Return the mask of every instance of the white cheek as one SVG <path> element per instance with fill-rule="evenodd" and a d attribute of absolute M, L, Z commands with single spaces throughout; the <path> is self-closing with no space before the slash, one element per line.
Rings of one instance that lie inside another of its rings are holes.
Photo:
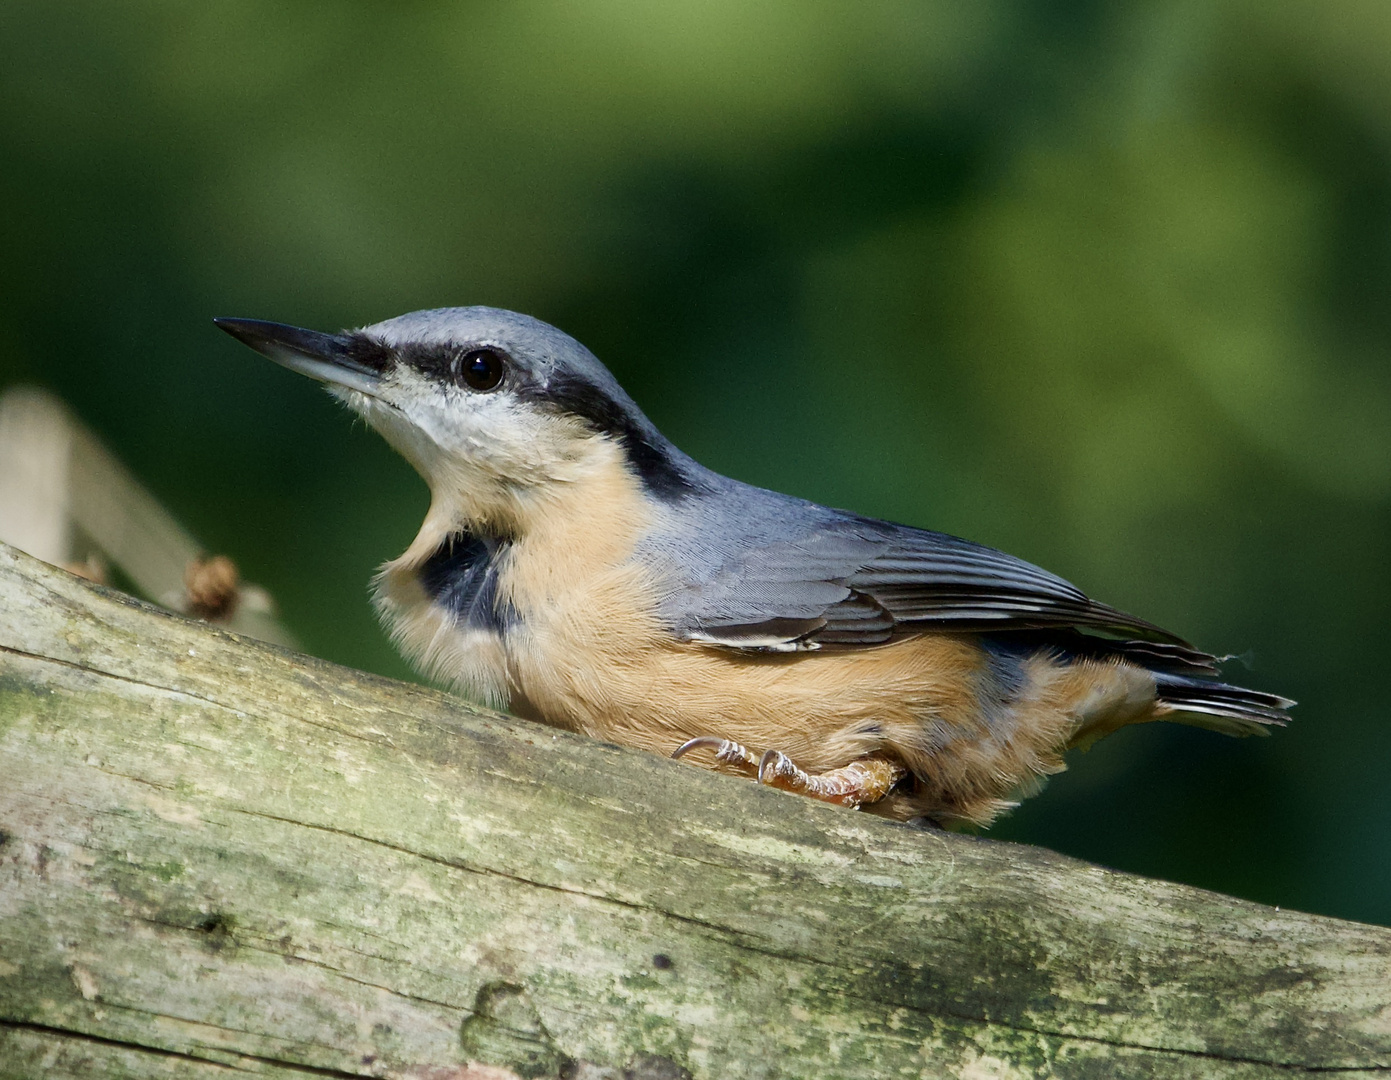
<path fill-rule="evenodd" d="M 432 486 L 475 487 L 479 484 L 501 483 L 514 487 L 528 487 L 565 477 L 593 439 L 572 422 L 542 411 L 503 390 L 488 394 L 441 386 L 407 370 L 399 370 L 384 381 L 381 401 L 351 392 L 339 394 L 415 466 Z"/>
<path fill-rule="evenodd" d="M 534 457 L 531 414 L 505 394 L 469 395 L 463 392 L 446 392 L 420 404 L 409 412 L 438 449 L 452 458 L 508 474 Z"/>

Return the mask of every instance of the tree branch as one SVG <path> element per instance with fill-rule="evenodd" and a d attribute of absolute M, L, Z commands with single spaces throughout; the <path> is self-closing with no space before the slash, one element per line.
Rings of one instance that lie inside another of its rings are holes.
<path fill-rule="evenodd" d="M 170 615 L 0 547 L 0 1076 L 309 1075 L 491 1080 L 511 1075 L 586 1078 L 894 1077 L 1275 1077 L 1317 1072 L 1391 1074 L 1391 931 L 1265 907 L 1105 870 L 1038 849 L 909 828 L 479 710 L 443 694 L 354 672 Z"/>

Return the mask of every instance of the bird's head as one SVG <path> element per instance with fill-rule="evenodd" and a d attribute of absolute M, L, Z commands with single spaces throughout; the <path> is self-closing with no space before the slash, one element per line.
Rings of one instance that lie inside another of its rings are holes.
<path fill-rule="evenodd" d="M 524 506 L 544 501 L 548 493 L 618 467 L 629 471 L 652 498 L 678 498 L 695 484 L 693 464 L 666 441 L 598 359 L 572 337 L 538 320 L 492 307 L 423 310 L 351 331 L 329 334 L 258 320 L 216 319 L 218 327 L 281 365 L 325 383 L 332 394 L 354 409 L 423 475 L 437 502 L 448 501 L 462 517 L 505 526 Z"/>

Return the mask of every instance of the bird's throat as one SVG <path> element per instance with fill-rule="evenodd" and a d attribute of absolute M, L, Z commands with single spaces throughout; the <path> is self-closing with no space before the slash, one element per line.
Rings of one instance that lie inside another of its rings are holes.
<path fill-rule="evenodd" d="M 512 544 L 510 539 L 460 530 L 447 536 L 439 546 L 415 571 L 415 576 L 430 602 L 446 611 L 457 626 L 503 633 L 516 621 L 517 615 L 509 596 L 498 587 Z"/>

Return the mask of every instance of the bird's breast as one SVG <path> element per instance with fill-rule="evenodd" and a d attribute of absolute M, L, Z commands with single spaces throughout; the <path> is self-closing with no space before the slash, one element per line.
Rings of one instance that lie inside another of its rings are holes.
<path fill-rule="evenodd" d="M 502 630 L 514 711 L 561 726 L 590 731 L 594 713 L 613 709 L 612 689 L 623 680 L 625 673 L 643 667 L 644 657 L 671 642 L 670 632 L 657 615 L 662 584 L 655 569 L 634 557 L 635 544 L 647 525 L 640 508 L 620 504 L 600 528 L 582 536 L 577 531 L 531 534 L 513 544 L 500 568 L 500 587 L 514 617 Z"/>
<path fill-rule="evenodd" d="M 493 707 L 508 707 L 561 726 L 579 726 L 572 703 L 616 664 L 670 635 L 656 616 L 660 586 L 651 568 L 634 557 L 638 541 L 652 527 L 653 511 L 636 477 L 625 467 L 599 465 L 577 482 L 556 488 L 531 503 L 523 504 L 505 528 L 458 525 L 461 516 L 439 499 L 410 550 L 384 567 L 376 582 L 377 605 L 400 648 L 426 673 Z"/>
<path fill-rule="evenodd" d="M 374 601 L 396 645 L 419 670 L 490 707 L 505 708 L 509 700 L 505 642 L 508 628 L 517 618 L 507 597 L 502 566 L 509 544 L 461 529 L 446 534 L 424 558 L 409 558 L 411 553 L 386 565 L 374 581 Z"/>

